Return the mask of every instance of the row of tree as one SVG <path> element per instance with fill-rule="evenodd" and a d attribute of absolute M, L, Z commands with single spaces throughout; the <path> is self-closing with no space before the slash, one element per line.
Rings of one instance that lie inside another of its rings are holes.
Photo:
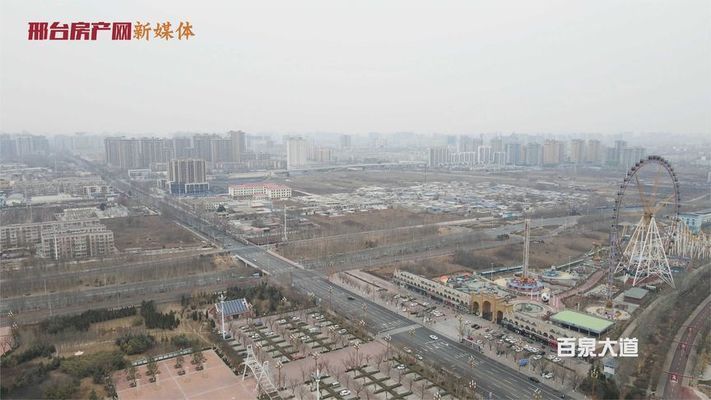
<path fill-rule="evenodd" d="M 155 345 L 156 341 L 153 336 L 145 334 L 136 334 L 128 333 L 116 339 L 115 344 L 120 347 L 122 351 L 128 355 L 139 354 L 146 351 Z"/>
<path fill-rule="evenodd" d="M 173 330 L 179 325 L 180 321 L 175 314 L 175 312 L 165 313 L 158 312 L 153 301 L 142 301 L 140 308 L 141 308 L 140 314 L 144 319 L 147 328 L 151 329 L 155 328 Z"/>
<path fill-rule="evenodd" d="M 90 325 L 89 324 L 136 315 L 136 308 L 132 306 L 123 308 L 111 309 L 96 309 L 86 311 L 78 315 L 64 316 L 56 316 L 45 320 L 40 323 L 40 329 L 51 334 L 56 334 L 66 329 L 73 328 L 79 331 L 87 331 Z"/>

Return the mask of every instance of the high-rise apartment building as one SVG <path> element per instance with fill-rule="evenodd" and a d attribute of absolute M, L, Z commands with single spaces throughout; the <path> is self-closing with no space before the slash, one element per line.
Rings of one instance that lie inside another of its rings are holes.
<path fill-rule="evenodd" d="M 477 140 L 472 137 L 464 135 L 460 135 L 457 140 L 457 152 L 463 153 L 466 152 L 475 152 L 477 145 Z"/>
<path fill-rule="evenodd" d="M 242 162 L 243 154 L 246 153 L 246 134 L 241 131 L 230 131 L 229 133 L 231 141 L 232 157 L 232 161 L 237 162 Z"/>
<path fill-rule="evenodd" d="M 608 159 L 608 163 L 612 165 L 621 165 L 622 161 L 624 149 L 627 148 L 627 142 L 623 140 L 616 140 L 614 144 L 614 151 L 612 154 L 612 159 Z"/>
<path fill-rule="evenodd" d="M 602 147 L 600 141 L 592 139 L 588 140 L 585 151 L 585 163 L 598 164 L 602 161 Z"/>
<path fill-rule="evenodd" d="M 105 139 L 105 145 L 106 163 L 111 166 L 126 170 L 129 169 L 137 169 L 142 168 L 141 163 L 141 156 L 139 142 L 133 139 L 128 139 L 121 137 L 111 137 Z"/>
<path fill-rule="evenodd" d="M 0 157 L 5 160 L 19 158 L 29 155 L 44 154 L 49 151 L 49 142 L 46 137 L 26 134 L 14 135 L 4 135 L 0 135 Z"/>
<path fill-rule="evenodd" d="M 350 135 L 345 134 L 340 136 L 340 145 L 341 149 L 350 149 L 352 146 L 352 139 L 351 135 Z"/>
<path fill-rule="evenodd" d="M 308 143 L 304 138 L 300 137 L 289 137 L 286 142 L 287 158 L 287 169 L 292 169 L 304 166 L 307 164 L 308 156 Z"/>
<path fill-rule="evenodd" d="M 585 141 L 581 139 L 573 139 L 570 143 L 569 162 L 576 164 L 582 164 L 585 160 Z"/>
<path fill-rule="evenodd" d="M 429 158 L 428 163 L 430 167 L 436 168 L 445 166 L 449 164 L 450 153 L 448 147 L 443 146 L 439 147 L 429 148 Z"/>
<path fill-rule="evenodd" d="M 641 160 L 646 157 L 646 149 L 641 147 L 627 147 L 622 150 L 622 154 L 621 159 L 619 166 L 625 169 L 629 169 L 635 164 Z"/>
<path fill-rule="evenodd" d="M 190 137 L 176 137 L 172 139 L 173 141 L 173 145 L 175 152 L 175 158 L 186 158 L 193 157 L 193 153 L 192 142 Z"/>
<path fill-rule="evenodd" d="M 543 151 L 542 162 L 544 166 L 552 166 L 560 164 L 563 160 L 564 154 L 564 143 L 556 140 L 546 140 L 543 146 Z"/>
<path fill-rule="evenodd" d="M 529 166 L 540 166 L 542 163 L 542 147 L 539 143 L 531 142 L 526 145 L 525 150 L 525 164 Z"/>
<path fill-rule="evenodd" d="M 503 152 L 504 150 L 503 140 L 501 137 L 491 138 L 490 145 L 493 153 L 499 152 Z"/>
<path fill-rule="evenodd" d="M 190 194 L 207 192 L 209 188 L 206 177 L 206 164 L 205 160 L 197 159 L 175 159 L 170 161 L 168 172 L 169 188 L 171 193 L 176 194 Z"/>
<path fill-rule="evenodd" d="M 522 165 L 522 147 L 520 143 L 507 143 L 505 146 L 505 164 L 510 165 Z"/>
<path fill-rule="evenodd" d="M 477 148 L 477 160 L 478 164 L 490 164 L 492 161 L 492 150 L 491 146 L 479 145 Z"/>
<path fill-rule="evenodd" d="M 161 138 L 149 138 L 129 139 L 122 137 L 111 137 L 105 139 L 105 151 L 106 163 L 111 166 L 126 170 L 131 169 L 149 168 L 152 163 L 165 163 L 170 159 L 175 157 L 175 149 L 173 140 Z"/>

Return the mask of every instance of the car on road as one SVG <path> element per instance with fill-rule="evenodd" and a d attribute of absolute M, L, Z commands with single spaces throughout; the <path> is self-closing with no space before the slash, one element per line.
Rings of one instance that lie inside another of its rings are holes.
<path fill-rule="evenodd" d="M 540 380 L 535 377 L 529 377 L 528 380 L 534 383 L 540 383 Z"/>
<path fill-rule="evenodd" d="M 404 347 L 403 350 L 404 351 L 409 354 L 410 353 L 413 351 L 408 347 Z"/>
<path fill-rule="evenodd" d="M 347 389 L 345 389 L 341 391 L 340 390 L 339 395 L 343 397 L 344 396 L 349 396 L 351 393 L 351 391 Z"/>
<path fill-rule="evenodd" d="M 438 340 L 438 336 L 434 335 L 429 335 L 429 338 L 433 340 Z"/>
<path fill-rule="evenodd" d="M 481 327 L 480 325 L 476 324 L 472 324 L 471 327 L 472 328 L 476 330 L 480 329 Z"/>
<path fill-rule="evenodd" d="M 356 299 L 352 296 L 348 296 L 347 299 L 350 300 L 354 300 Z"/>
<path fill-rule="evenodd" d="M 415 356 L 418 360 L 422 361 L 423 360 L 423 356 L 419 354 L 415 354 L 417 355 Z"/>

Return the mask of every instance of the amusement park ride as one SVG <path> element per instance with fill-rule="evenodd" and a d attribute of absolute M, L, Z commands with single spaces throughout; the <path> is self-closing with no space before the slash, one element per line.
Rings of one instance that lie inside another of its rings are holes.
<path fill-rule="evenodd" d="M 529 254 L 530 232 L 530 228 L 531 220 L 527 218 L 524 221 L 524 247 L 523 256 L 522 275 L 515 277 L 507 282 L 507 288 L 520 292 L 531 294 L 538 294 L 543 288 L 543 284 L 534 276 L 529 274 L 528 268 L 529 264 Z"/>
<path fill-rule="evenodd" d="M 709 242 L 702 234 L 693 236 L 679 218 L 680 202 L 679 182 L 675 172 L 667 160 L 659 156 L 649 156 L 635 164 L 627 173 L 617 193 L 614 209 L 613 222 L 610 233 L 610 243 L 608 281 L 608 305 L 612 304 L 610 300 L 614 275 L 623 271 L 627 279 L 631 278 L 633 286 L 650 283 L 659 280 L 675 288 L 669 257 L 682 261 L 689 258 L 704 258 L 709 256 Z M 634 227 L 631 234 L 627 233 L 629 227 Z"/>

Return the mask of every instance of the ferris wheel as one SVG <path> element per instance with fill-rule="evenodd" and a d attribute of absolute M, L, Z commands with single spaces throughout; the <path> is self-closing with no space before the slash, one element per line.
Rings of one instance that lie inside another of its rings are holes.
<path fill-rule="evenodd" d="M 615 273 L 622 271 L 633 277 L 633 286 L 658 278 L 674 288 L 674 283 L 667 255 L 672 248 L 675 238 L 679 221 L 680 199 L 678 178 L 669 162 L 660 156 L 650 156 L 634 164 L 627 173 L 617 193 L 611 235 L 611 257 L 614 261 Z"/>

